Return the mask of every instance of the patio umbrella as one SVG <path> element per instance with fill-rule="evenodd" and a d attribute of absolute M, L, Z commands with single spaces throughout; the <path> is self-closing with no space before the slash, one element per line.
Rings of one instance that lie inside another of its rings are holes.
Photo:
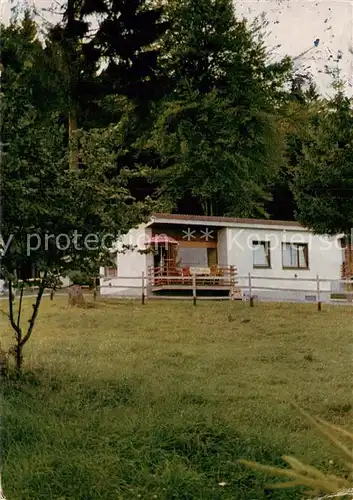
<path fill-rule="evenodd" d="M 174 245 L 179 245 L 178 241 L 164 234 L 158 234 L 149 239 L 144 243 L 147 245 L 156 245 L 160 244 L 169 245 L 169 244 Z"/>

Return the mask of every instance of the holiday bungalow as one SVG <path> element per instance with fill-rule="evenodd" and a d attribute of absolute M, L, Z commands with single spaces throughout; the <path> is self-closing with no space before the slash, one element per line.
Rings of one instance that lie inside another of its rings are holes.
<path fill-rule="evenodd" d="M 300 292 L 308 301 L 315 293 L 317 275 L 324 281 L 320 286 L 323 293 L 329 294 L 340 291 L 342 285 L 339 281 L 344 277 L 348 278 L 353 272 L 348 253 L 339 236 L 315 235 L 297 222 L 223 217 L 212 217 L 188 215 L 154 214 L 147 224 L 143 224 L 124 235 L 111 251 L 113 265 L 101 269 L 100 289 L 102 295 L 132 295 L 141 293 L 141 278 L 145 276 L 147 292 L 153 295 L 173 290 L 192 289 L 193 280 L 197 280 L 198 293 L 212 288 L 213 292 L 228 293 L 242 284 L 240 295 L 245 294 L 249 273 L 256 287 L 254 294 L 265 297 L 280 293 L 281 297 L 292 297 Z M 133 246 L 134 250 L 121 251 L 124 245 Z"/>

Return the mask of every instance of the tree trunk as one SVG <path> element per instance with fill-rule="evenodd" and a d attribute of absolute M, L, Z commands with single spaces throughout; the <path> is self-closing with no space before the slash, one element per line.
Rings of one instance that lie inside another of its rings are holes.
<path fill-rule="evenodd" d="M 76 169 L 78 166 L 78 145 L 75 136 L 75 132 L 78 128 L 77 109 L 77 102 L 75 98 L 75 91 L 78 79 L 79 79 L 78 67 L 79 55 L 77 40 L 74 34 L 75 30 L 75 24 L 79 16 L 79 4 L 74 0 L 68 0 L 66 8 L 66 26 L 67 32 L 71 34 L 69 40 L 69 47 L 66 53 L 68 67 L 66 69 L 69 75 L 68 100 L 68 125 L 69 147 L 69 165 L 71 169 Z"/>
<path fill-rule="evenodd" d="M 46 285 L 47 271 L 45 272 L 41 282 L 35 303 L 32 306 L 33 310 L 27 331 L 24 336 L 20 323 L 22 307 L 23 289 L 22 285 L 18 314 L 16 323 L 14 316 L 14 306 L 12 298 L 13 287 L 11 278 L 9 281 L 9 315 L 10 323 L 15 333 L 16 344 L 10 349 L 9 354 L 14 357 L 16 370 L 16 375 L 19 377 L 21 373 L 23 361 L 23 347 L 29 339 L 32 333 L 40 305 Z"/>
<path fill-rule="evenodd" d="M 350 280 L 351 280 L 353 276 L 352 261 L 352 246 L 350 241 L 348 241 L 348 267 L 348 274 L 347 278 Z M 353 296 L 350 292 L 347 297 L 348 304 L 353 302 Z M 353 287 L 351 282 L 348 286 L 348 291 L 351 292 L 353 291 Z"/>
<path fill-rule="evenodd" d="M 69 146 L 69 164 L 71 169 L 75 169 L 78 168 L 78 146 L 77 141 L 75 137 L 75 132 L 77 129 L 77 115 L 75 110 L 71 109 L 69 113 L 68 124 Z"/>
<path fill-rule="evenodd" d="M 201 198 L 200 202 L 204 217 L 205 216 L 209 216 L 208 204 L 207 200 L 202 201 L 202 199 Z"/>
<path fill-rule="evenodd" d="M 213 201 L 211 198 L 210 203 L 210 211 L 209 216 L 213 217 L 214 216 L 213 205 Z"/>
<path fill-rule="evenodd" d="M 85 302 L 81 285 L 71 285 L 68 289 L 69 298 L 68 303 L 69 306 L 73 306 L 84 307 L 85 303 Z"/>
<path fill-rule="evenodd" d="M 20 376 L 22 369 L 23 357 L 22 350 L 23 348 L 21 344 L 17 344 L 14 349 L 15 364 L 16 374 L 18 376 Z"/>

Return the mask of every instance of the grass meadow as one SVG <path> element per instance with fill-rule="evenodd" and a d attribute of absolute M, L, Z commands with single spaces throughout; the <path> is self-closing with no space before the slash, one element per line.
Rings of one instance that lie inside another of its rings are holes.
<path fill-rule="evenodd" d="M 7 500 L 36 500 L 203 499 L 262 500 L 299 499 L 303 490 L 271 490 L 265 485 L 279 481 L 239 465 L 236 460 L 244 458 L 270 465 L 284 465 L 280 456 L 290 454 L 325 471 L 337 473 L 342 470 L 335 450 L 304 421 L 291 406 L 293 399 L 306 410 L 332 422 L 352 429 L 352 308 L 324 306 L 319 314 L 314 304 L 256 304 L 254 308 L 235 302 L 200 302 L 194 308 L 191 302 L 155 301 L 143 305 L 134 301 L 98 301 L 88 309 L 67 308 L 67 299 L 59 296 L 53 300 L 44 299 L 35 331 L 25 350 L 25 374 L 21 382 L 9 381 L 3 384 L 2 411 L 3 415 L 2 444 L 4 457 L 3 486 Z M 0 315 L 1 342 L 6 347 L 12 335 L 4 315 Z M 26 299 L 26 315 L 30 310 L 30 301 Z M 5 309 L 6 303 L 0 301 L 0 308 Z"/>

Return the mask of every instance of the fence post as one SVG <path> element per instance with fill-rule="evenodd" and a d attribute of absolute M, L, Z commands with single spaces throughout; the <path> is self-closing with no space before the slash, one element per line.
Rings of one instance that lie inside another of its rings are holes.
<path fill-rule="evenodd" d="M 318 311 L 321 311 L 321 305 L 320 288 L 320 279 L 318 273 L 316 277 L 317 285 L 317 303 Z"/>
<path fill-rule="evenodd" d="M 95 302 L 97 299 L 97 288 L 96 277 L 94 277 L 93 280 L 93 298 Z"/>
<path fill-rule="evenodd" d="M 232 265 L 230 267 L 230 286 L 233 287 L 234 287 L 235 283 L 235 278 L 234 280 L 235 274 L 235 267 L 236 266 Z"/>
<path fill-rule="evenodd" d="M 249 283 L 249 295 L 250 303 L 250 307 L 254 307 L 254 303 L 252 293 L 252 284 L 251 279 L 251 275 L 250 271 L 248 275 Z"/>
<path fill-rule="evenodd" d="M 193 277 L 193 305 L 196 306 L 196 275 L 194 272 Z"/>
<path fill-rule="evenodd" d="M 145 274 L 143 270 L 142 275 L 142 305 L 146 304 L 145 303 Z"/>

